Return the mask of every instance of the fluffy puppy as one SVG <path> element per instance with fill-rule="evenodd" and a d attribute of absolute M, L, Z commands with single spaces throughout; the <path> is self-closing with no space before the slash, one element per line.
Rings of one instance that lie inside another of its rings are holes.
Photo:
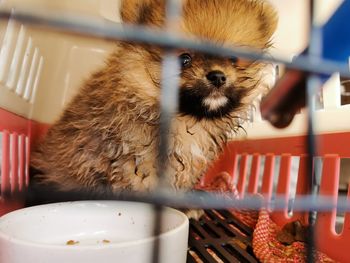
<path fill-rule="evenodd" d="M 49 130 L 47 135 L 32 154 L 31 165 L 34 171 L 32 185 L 46 186 L 59 191 L 66 191 L 83 189 L 109 191 L 132 190 L 138 191 L 151 189 L 155 185 L 157 160 L 161 71 L 163 50 L 152 45 L 119 42 L 104 67 L 91 76 L 81 88 L 79 92 L 64 111 L 61 117 Z M 169 133 L 170 142 L 167 177 L 174 189 L 191 189 L 207 169 L 209 163 L 217 157 L 223 145 L 239 128 L 254 94 L 258 88 L 266 65 L 260 62 L 247 63 L 237 58 L 225 58 L 202 54 L 188 50 L 178 50 L 179 60 L 182 66 L 180 76 L 180 95 L 178 111 L 172 122 L 172 127 Z M 184 36 L 195 37 L 199 40 L 209 40 L 224 46 L 243 46 L 265 51 L 270 46 L 270 39 L 275 30 L 277 21 L 275 10 L 267 3 L 259 0 L 184 0 L 179 30 Z M 124 22 L 156 28 L 162 28 L 165 23 L 165 0 L 124 0 L 121 5 L 121 16 Z"/>

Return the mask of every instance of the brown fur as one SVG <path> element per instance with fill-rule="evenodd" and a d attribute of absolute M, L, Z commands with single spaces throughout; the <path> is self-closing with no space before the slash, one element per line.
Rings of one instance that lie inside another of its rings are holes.
<path fill-rule="evenodd" d="M 156 182 L 156 162 L 158 142 L 158 129 L 162 50 L 150 45 L 142 45 L 120 42 L 104 67 L 87 80 L 79 93 L 68 106 L 59 120 L 50 129 L 46 137 L 32 155 L 31 166 L 41 173 L 35 175 L 34 182 L 46 185 L 51 185 L 60 190 L 70 190 L 83 188 L 92 189 L 105 188 L 111 190 L 149 190 Z M 175 189 L 191 189 L 205 171 L 209 163 L 218 155 L 222 146 L 240 126 L 240 120 L 247 111 L 247 106 L 251 104 L 251 92 L 258 87 L 265 64 L 255 62 L 249 65 L 232 66 L 228 59 L 210 57 L 200 54 L 193 53 L 195 57 L 192 67 L 183 71 L 181 75 L 181 89 L 192 89 L 200 79 L 203 83 L 208 70 L 223 70 L 234 88 L 240 97 L 235 110 L 217 119 L 199 119 L 180 113 L 174 117 L 170 134 L 169 167 L 167 175 Z M 184 4 L 181 22 L 181 33 L 201 39 L 209 39 L 221 45 L 231 46 L 235 45 L 246 46 L 263 50 L 270 46 L 270 39 L 276 27 L 276 14 L 268 4 L 255 0 L 186 0 Z M 149 26 L 160 27 L 164 24 L 164 0 L 123 0 L 121 14 L 125 22 Z M 203 84 L 203 89 L 209 89 L 207 84 Z"/>

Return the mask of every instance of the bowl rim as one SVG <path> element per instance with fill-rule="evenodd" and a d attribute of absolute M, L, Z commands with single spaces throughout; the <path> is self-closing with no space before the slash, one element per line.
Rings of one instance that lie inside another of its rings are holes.
<path fill-rule="evenodd" d="M 176 227 L 164 232 L 157 236 L 151 235 L 151 236 L 135 240 L 117 243 L 99 244 L 101 243 L 96 244 L 76 245 L 73 246 L 53 244 L 49 244 L 34 242 L 27 241 L 17 237 L 13 237 L 7 234 L 0 230 L 0 241 L 3 240 L 12 244 L 16 244 L 24 246 L 40 248 L 46 248 L 62 250 L 87 250 L 85 249 L 102 250 L 120 248 L 135 246 L 141 245 L 147 243 L 153 243 L 156 238 L 165 238 L 171 235 L 176 232 L 180 232 L 185 228 L 189 229 L 189 222 L 188 218 L 185 214 L 178 210 L 170 207 L 165 206 L 163 211 L 171 211 L 178 215 L 182 220 L 180 224 Z M 153 205 L 149 203 L 126 201 L 102 200 L 84 200 L 82 201 L 74 201 L 54 203 L 41 205 L 19 209 L 15 211 L 11 212 L 0 217 L 0 225 L 8 217 L 24 211 L 33 210 L 40 208 L 38 207 L 61 206 L 62 204 L 83 203 L 130 203 L 149 206 Z"/>

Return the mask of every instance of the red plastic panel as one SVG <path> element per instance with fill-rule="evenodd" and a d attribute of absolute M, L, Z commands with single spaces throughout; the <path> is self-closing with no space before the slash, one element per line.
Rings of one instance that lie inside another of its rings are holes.
<path fill-rule="evenodd" d="M 209 174 L 211 179 L 221 171 L 230 167 L 229 171 L 234 171 L 233 176 L 239 176 L 237 186 L 239 190 L 244 191 L 244 184 L 247 173 L 251 174 L 249 180 L 248 193 L 257 193 L 259 175 L 260 161 L 261 156 L 266 156 L 262 187 L 261 191 L 267 198 L 271 198 L 273 184 L 274 170 L 274 160 L 275 156 L 281 156 L 281 164 L 278 184 L 277 187 L 277 193 L 284 196 L 286 204 L 286 210 L 272 213 L 272 219 L 281 226 L 291 221 L 300 220 L 307 224 L 308 212 L 294 212 L 290 218 L 287 213 L 287 208 L 289 189 L 291 165 L 291 156 L 300 156 L 298 179 L 296 189 L 296 195 L 304 195 L 308 193 L 307 167 L 308 159 L 305 146 L 306 136 L 298 136 L 300 137 L 281 138 L 254 140 L 240 141 L 230 142 L 220 159 L 215 163 L 211 169 L 214 173 Z M 337 203 L 338 190 L 340 158 L 350 158 L 350 148 L 347 143 L 338 143 L 340 142 L 350 142 L 350 133 L 346 133 L 326 134 L 317 136 L 319 156 L 324 157 L 320 194 L 324 195 L 328 195 Z M 317 243 L 318 249 L 326 253 L 336 260 L 343 262 L 350 262 L 350 254 L 347 249 L 350 243 L 350 215 L 346 212 L 343 230 L 340 235 L 336 234 L 335 229 L 336 210 L 329 212 L 319 212 L 316 223 Z M 248 155 L 253 155 L 252 166 L 249 172 L 246 166 L 246 159 Z M 242 155 L 241 165 L 244 165 L 237 170 L 237 156 Z M 350 188 L 348 191 L 348 198 L 350 198 Z M 202 182 L 207 182 L 205 177 Z M 239 194 L 243 196 L 244 192 Z"/>
<path fill-rule="evenodd" d="M 0 108 L 0 131 L 2 135 L 2 147 L 1 152 L 2 160 L 0 160 L 1 166 L 1 191 L 2 195 L 0 195 L 0 216 L 15 209 L 21 208 L 24 204 L 20 200 L 16 200 L 19 192 L 25 189 L 26 180 L 29 183 L 29 161 L 27 152 L 29 152 L 30 148 L 31 128 L 34 123 L 24 118 Z M 3 195 L 4 192 L 12 194 L 8 197 Z"/>

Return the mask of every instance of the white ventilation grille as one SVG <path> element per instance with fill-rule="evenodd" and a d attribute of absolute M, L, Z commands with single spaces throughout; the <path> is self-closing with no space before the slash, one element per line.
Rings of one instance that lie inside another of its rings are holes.
<path fill-rule="evenodd" d="M 4 30 L 3 39 L 0 52 L 0 81 L 1 85 L 29 103 L 34 103 L 37 87 L 41 74 L 43 62 L 44 61 L 39 49 L 35 44 L 35 40 L 31 37 L 30 33 L 25 26 L 17 23 L 10 19 L 7 24 L 7 26 Z"/>

